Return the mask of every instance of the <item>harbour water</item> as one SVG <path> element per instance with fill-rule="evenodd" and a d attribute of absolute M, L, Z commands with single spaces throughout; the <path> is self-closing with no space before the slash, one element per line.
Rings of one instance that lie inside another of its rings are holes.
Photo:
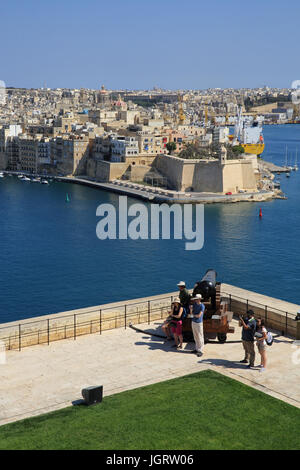
<path fill-rule="evenodd" d="M 118 195 L 83 186 L 56 182 L 46 185 L 21 181 L 14 177 L 1 178 L 0 183 L 0 323 L 115 301 L 158 294 L 175 290 L 178 280 L 185 280 L 189 288 L 211 267 L 217 270 L 219 280 L 244 288 L 300 304 L 300 245 L 299 241 L 300 225 L 300 172 L 293 171 L 288 179 L 285 174 L 276 177 L 288 199 L 261 203 L 214 204 L 205 206 L 205 240 L 203 249 L 199 251 L 186 251 L 184 240 L 112 240 L 100 241 L 96 236 L 96 209 L 100 203 L 109 202 L 118 205 Z M 300 125 L 266 126 L 264 132 L 266 147 L 264 159 L 280 165 L 284 165 L 286 144 L 289 152 L 289 164 L 294 164 L 295 152 L 300 143 Z M 261 206 L 263 218 L 258 217 Z M 138 202 L 129 198 L 129 204 Z"/>

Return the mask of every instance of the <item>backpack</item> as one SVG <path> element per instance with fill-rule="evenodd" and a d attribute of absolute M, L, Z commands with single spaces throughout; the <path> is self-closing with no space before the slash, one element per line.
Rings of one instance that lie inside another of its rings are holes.
<path fill-rule="evenodd" d="M 182 312 L 181 320 L 185 320 L 183 319 L 187 318 L 187 316 L 189 313 L 189 308 L 183 307 L 183 314 Z"/>
<path fill-rule="evenodd" d="M 273 337 L 271 333 L 269 332 L 267 332 L 266 344 L 269 346 L 272 346 L 274 338 Z"/>

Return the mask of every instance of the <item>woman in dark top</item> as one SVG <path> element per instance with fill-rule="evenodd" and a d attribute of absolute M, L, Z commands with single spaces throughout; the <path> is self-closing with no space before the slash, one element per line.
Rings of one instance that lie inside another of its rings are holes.
<path fill-rule="evenodd" d="M 172 304 L 172 313 L 171 311 L 172 319 L 172 327 L 171 327 L 173 335 L 174 335 L 175 345 L 178 349 L 182 349 L 183 338 L 182 333 L 182 319 L 181 319 L 183 312 L 183 308 L 180 303 L 180 299 L 179 298 L 175 298 Z M 178 341 L 179 339 L 179 343 L 178 345 Z"/>

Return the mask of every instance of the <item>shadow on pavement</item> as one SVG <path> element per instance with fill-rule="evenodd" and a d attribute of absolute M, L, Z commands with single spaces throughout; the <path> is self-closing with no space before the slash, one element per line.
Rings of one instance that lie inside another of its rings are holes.
<path fill-rule="evenodd" d="M 210 358 L 199 361 L 199 363 L 204 364 L 210 365 L 221 366 L 228 368 L 235 369 L 241 369 L 248 370 L 247 365 L 248 364 L 242 364 L 238 362 L 224 359 L 223 359 Z M 259 368 L 254 366 L 254 368 L 249 369 L 251 370 L 259 370 Z"/>

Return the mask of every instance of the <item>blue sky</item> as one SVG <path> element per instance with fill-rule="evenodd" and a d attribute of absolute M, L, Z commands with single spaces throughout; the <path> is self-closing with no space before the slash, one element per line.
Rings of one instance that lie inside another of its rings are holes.
<path fill-rule="evenodd" d="M 48 87 L 97 88 L 103 83 L 109 89 L 143 89 L 155 86 L 172 89 L 220 87 L 257 87 L 265 85 L 277 87 L 289 87 L 292 81 L 300 78 L 299 32 L 300 14 L 300 1 L 252 0 L 248 1 L 224 0 L 122 0 L 107 1 L 99 0 L 53 0 L 49 2 L 44 0 L 9 1 L 1 2 L 0 21 L 1 56 L 0 78 L 9 86 L 40 87 L 46 82 Z"/>

